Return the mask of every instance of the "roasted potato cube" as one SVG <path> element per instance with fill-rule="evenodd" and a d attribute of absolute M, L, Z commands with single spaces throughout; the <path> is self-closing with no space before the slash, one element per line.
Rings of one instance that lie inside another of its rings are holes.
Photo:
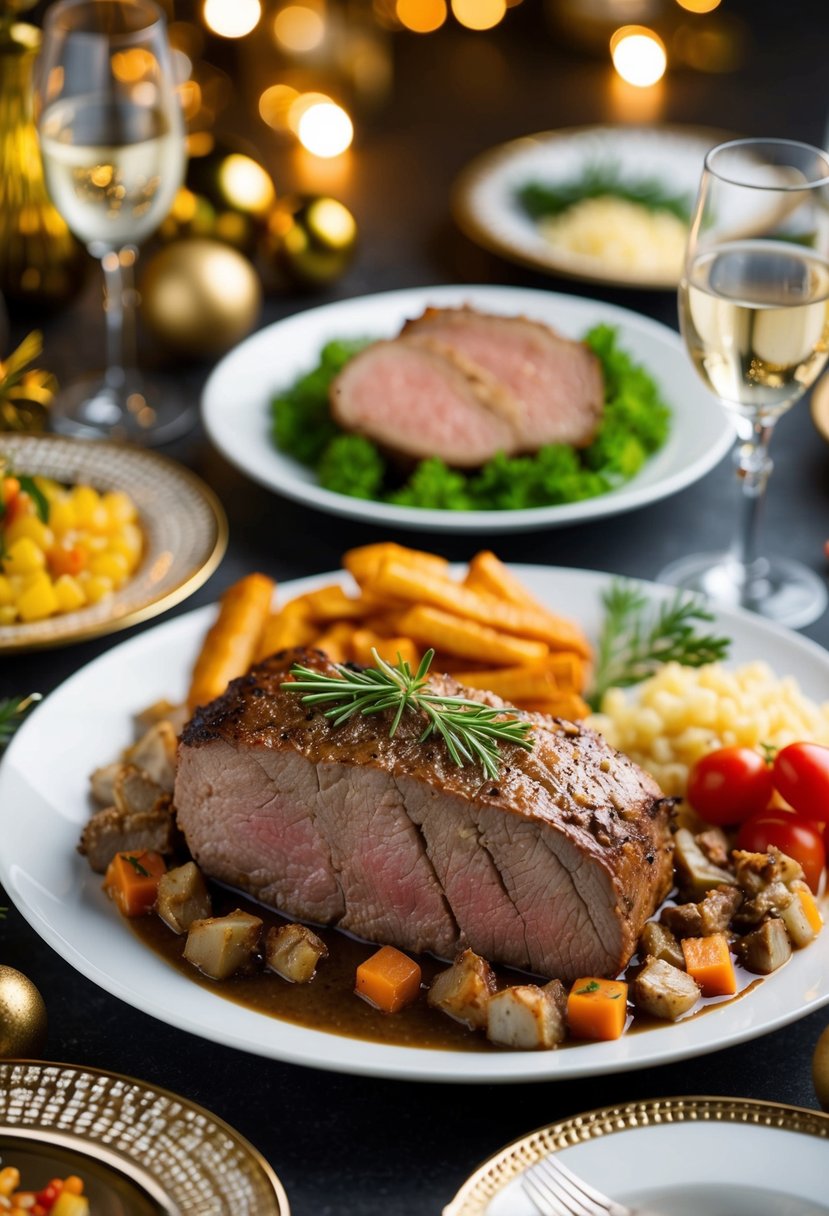
<path fill-rule="evenodd" d="M 680 946 L 673 932 L 664 924 L 654 921 L 648 921 L 643 928 L 639 939 L 638 950 L 640 957 L 650 956 L 662 960 L 679 969 L 684 969 L 684 956 Z"/>
<path fill-rule="evenodd" d="M 129 814 L 150 812 L 164 795 L 159 785 L 135 765 L 122 764 L 113 782 L 113 799 L 115 807 L 121 811 Z"/>
<path fill-rule="evenodd" d="M 791 898 L 789 903 L 780 913 L 780 918 L 785 926 L 793 946 L 799 949 L 807 945 L 814 940 L 820 930 L 820 924 L 816 927 L 810 920 L 803 903 L 798 893 L 796 884 L 794 891 L 790 892 Z"/>
<path fill-rule="evenodd" d="M 544 988 L 533 985 L 520 985 L 507 988 L 491 996 L 487 1005 L 487 1035 L 490 1041 L 499 1045 L 524 1050 L 552 1049 L 566 1038 L 566 1023 L 557 999 L 557 992 L 549 986 Z"/>
<path fill-rule="evenodd" d="M 227 916 L 197 920 L 190 926 L 183 956 L 206 975 L 217 980 L 227 979 L 238 971 L 250 968 L 258 949 L 263 923 L 261 919 L 237 909 Z"/>
<path fill-rule="evenodd" d="M 747 969 L 758 974 L 769 974 L 778 968 L 790 958 L 792 951 L 791 943 L 785 925 L 781 919 L 770 918 L 753 931 L 737 942 L 734 948 L 738 958 Z"/>
<path fill-rule="evenodd" d="M 725 833 L 720 827 L 710 827 L 696 834 L 694 839 L 709 862 L 718 867 L 727 868 L 729 863 L 729 842 Z"/>
<path fill-rule="evenodd" d="M 320 938 L 308 928 L 300 924 L 288 924 L 278 927 L 272 927 L 266 932 L 264 949 L 266 966 L 287 980 L 293 983 L 309 983 L 313 978 L 319 961 L 328 956 L 328 949 Z"/>
<path fill-rule="evenodd" d="M 451 967 L 436 976 L 427 995 L 427 1003 L 473 1029 L 484 1029 L 487 1024 L 487 1008 L 490 997 L 496 990 L 495 977 L 487 961 L 469 949 L 460 952 Z"/>
<path fill-rule="evenodd" d="M 141 737 L 138 742 L 125 752 L 125 760 L 139 768 L 165 792 L 172 793 L 174 784 L 177 749 L 177 738 L 175 730 L 169 721 L 164 720 L 157 723 Z"/>
<path fill-rule="evenodd" d="M 754 853 L 743 850 L 733 850 L 732 857 L 737 883 L 747 896 L 754 897 L 776 883 L 782 883 L 787 886 L 793 882 L 803 879 L 803 871 L 797 862 L 773 846 L 761 853 Z"/>
<path fill-rule="evenodd" d="M 195 921 L 210 918 L 212 909 L 210 897 L 203 875 L 193 861 L 170 870 L 162 876 L 159 885 L 156 906 L 157 913 L 176 934 L 186 933 Z"/>
<path fill-rule="evenodd" d="M 703 897 L 707 891 L 720 885 L 736 885 L 736 878 L 726 870 L 711 863 L 702 851 L 691 832 L 685 828 L 679 828 L 674 837 L 675 850 L 674 855 L 675 868 L 680 889 L 692 898 L 698 899 Z"/>
<path fill-rule="evenodd" d="M 114 805 L 114 787 L 115 781 L 125 766 L 122 762 L 114 762 L 94 770 L 90 777 L 91 791 L 93 799 L 102 806 L 108 807 Z"/>
<path fill-rule="evenodd" d="M 692 1008 L 700 996 L 700 988 L 691 976 L 663 959 L 648 957 L 645 965 L 634 980 L 633 987 L 634 1002 L 639 1010 L 662 1020 L 675 1021 Z"/>

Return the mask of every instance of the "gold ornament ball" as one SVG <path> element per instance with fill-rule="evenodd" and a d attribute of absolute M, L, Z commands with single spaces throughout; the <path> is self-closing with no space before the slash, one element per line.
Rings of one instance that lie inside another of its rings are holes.
<path fill-rule="evenodd" d="M 165 244 L 187 237 L 196 237 L 213 239 L 232 246 L 248 256 L 254 254 L 258 232 L 254 219 L 251 215 L 232 209 L 218 210 L 207 197 L 193 192 L 185 187 L 181 187 L 175 197 L 170 211 L 158 229 L 158 238 Z"/>
<path fill-rule="evenodd" d="M 357 241 L 357 225 L 353 214 L 337 199 L 323 195 L 307 195 L 280 201 L 271 214 L 262 251 L 264 260 L 272 274 L 281 272 L 291 283 L 310 288 L 325 286 L 337 280 L 347 269 L 354 255 Z"/>
<path fill-rule="evenodd" d="M 38 989 L 25 975 L 8 966 L 0 965 L 0 1058 L 34 1058 L 45 1044 L 47 1022 L 46 1006 Z"/>
<path fill-rule="evenodd" d="M 812 1062 L 812 1073 L 814 1089 L 819 1103 L 823 1110 L 829 1112 L 829 1024 L 819 1036 L 815 1049 Z"/>
<path fill-rule="evenodd" d="M 143 321 L 154 337 L 171 353 L 196 358 L 216 356 L 229 349 L 249 333 L 258 319 L 262 300 L 261 283 L 251 263 L 237 251 L 216 241 L 203 239 L 185 239 L 170 244 L 155 254 L 146 265 L 140 285 Z"/>

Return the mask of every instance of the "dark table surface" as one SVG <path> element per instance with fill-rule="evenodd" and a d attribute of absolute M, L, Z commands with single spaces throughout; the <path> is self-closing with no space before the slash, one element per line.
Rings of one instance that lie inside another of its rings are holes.
<path fill-rule="evenodd" d="M 29 974 L 44 994 L 51 1020 L 46 1057 L 129 1073 L 180 1092 L 231 1122 L 267 1156 L 284 1181 L 295 1216 L 341 1212 L 359 1216 L 438 1212 L 477 1163 L 503 1144 L 538 1125 L 596 1106 L 664 1095 L 699 1094 L 739 1095 L 816 1106 L 810 1075 L 810 1054 L 828 1016 L 819 1012 L 759 1040 L 678 1064 L 568 1083 L 476 1088 L 375 1080 L 314 1071 L 260 1059 L 192 1037 L 115 1000 L 63 962 L 12 908 L 0 929 L 1 960 Z M 670 295 L 616 292 L 543 278 L 479 252 L 452 230 L 446 205 L 451 180 L 471 155 L 504 139 L 559 126 L 625 119 L 610 107 L 607 63 L 579 55 L 545 27 L 536 0 L 527 0 L 494 35 L 473 35 L 454 26 L 429 39 L 400 34 L 395 41 L 395 84 L 388 108 L 363 127 L 348 179 L 337 192 L 354 210 L 362 232 L 359 255 L 351 270 L 322 300 L 397 287 L 454 282 L 510 283 L 597 296 L 676 325 L 675 299 Z M 679 70 L 665 81 L 659 120 L 721 126 L 749 133 L 795 137 L 822 144 L 829 102 L 822 4 L 760 5 L 732 5 L 726 17 L 743 23 L 744 63 L 734 74 L 714 75 Z M 502 538 L 497 546 L 504 559 L 581 567 L 652 578 L 666 562 L 688 551 L 718 547 L 727 540 L 736 505 L 732 471 L 728 459 L 695 486 L 654 507 L 593 524 Z M 252 485 L 218 456 L 198 428 L 167 451 L 203 476 L 219 493 L 230 517 L 230 547 L 220 570 L 179 612 L 213 601 L 229 583 L 254 568 L 283 579 L 337 568 L 343 549 L 389 534 L 307 510 Z M 825 575 L 824 542 L 829 534 L 829 449 L 814 430 L 805 401 L 782 420 L 774 444 L 776 467 L 768 497 L 764 532 L 768 550 L 782 550 Z M 99 286 L 93 281 L 79 301 L 45 322 L 47 358 L 63 380 L 100 360 Z M 53 652 L 2 659 L 0 696 L 51 688 L 122 639 L 115 637 Z M 479 539 L 403 534 L 394 538 L 467 560 Z M 262 143 L 281 188 L 315 187 L 312 175 L 302 182 L 295 160 Z M 263 324 L 315 304 L 315 298 L 286 296 L 268 301 Z M 184 391 L 197 395 L 206 368 L 179 372 Z M 829 646 L 829 616 L 803 632 Z M 22 333 L 31 317 L 12 316 L 12 332 Z M 252 104 L 239 84 L 238 114 Z"/>

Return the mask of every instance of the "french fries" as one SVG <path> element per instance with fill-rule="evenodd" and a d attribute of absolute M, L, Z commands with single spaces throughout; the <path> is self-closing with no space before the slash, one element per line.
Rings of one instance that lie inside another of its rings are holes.
<path fill-rule="evenodd" d="M 347 552 L 342 560 L 358 587 L 352 593 L 336 582 L 300 596 L 271 611 L 272 581 L 253 574 L 225 593 L 218 621 L 208 636 L 195 668 L 189 703 L 191 708 L 223 692 L 227 681 L 272 654 L 298 646 L 324 650 L 333 661 L 371 665 L 374 651 L 391 664 L 402 658 L 415 670 L 427 648 L 436 650 L 433 671 L 449 673 L 469 688 L 489 691 L 515 706 L 573 720 L 587 715 L 588 709 L 582 697 L 592 651 L 580 627 L 541 604 L 491 551 L 476 554 L 462 580 L 453 579 L 448 562 L 439 556 L 388 542 L 360 547 Z"/>

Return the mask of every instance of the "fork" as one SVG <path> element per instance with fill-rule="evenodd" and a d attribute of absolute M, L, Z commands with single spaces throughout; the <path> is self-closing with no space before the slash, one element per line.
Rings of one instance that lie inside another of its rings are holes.
<path fill-rule="evenodd" d="M 521 1176 L 522 1187 L 541 1216 L 658 1216 L 641 1208 L 632 1209 L 607 1197 L 575 1174 L 553 1154 L 530 1166 Z"/>

